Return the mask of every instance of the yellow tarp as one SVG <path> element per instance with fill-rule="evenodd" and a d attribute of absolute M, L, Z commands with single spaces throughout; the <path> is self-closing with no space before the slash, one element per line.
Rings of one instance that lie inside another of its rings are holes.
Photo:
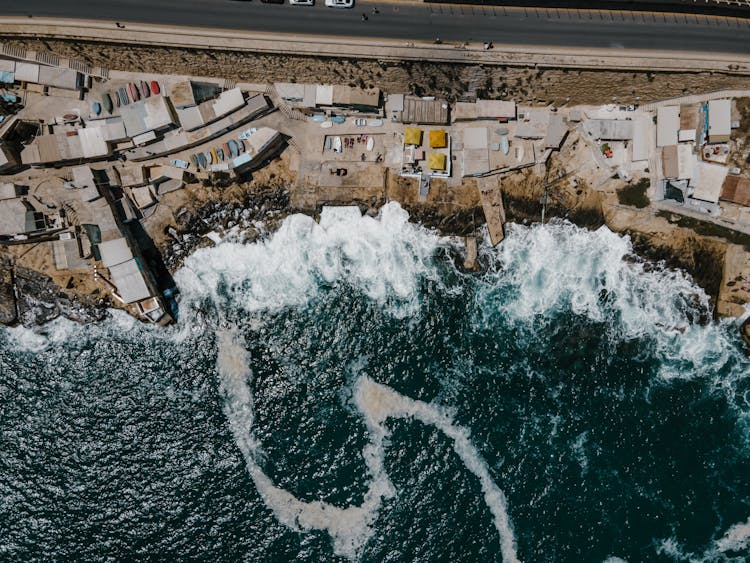
<path fill-rule="evenodd" d="M 445 130 L 431 130 L 429 133 L 429 140 L 431 148 L 447 148 L 447 135 Z"/>
<path fill-rule="evenodd" d="M 444 171 L 446 168 L 446 154 L 431 152 L 428 157 L 428 165 L 430 169 L 435 170 L 439 170 Z"/>
<path fill-rule="evenodd" d="M 405 127 L 404 145 L 421 145 L 422 139 L 422 130 L 418 128 L 410 127 Z"/>

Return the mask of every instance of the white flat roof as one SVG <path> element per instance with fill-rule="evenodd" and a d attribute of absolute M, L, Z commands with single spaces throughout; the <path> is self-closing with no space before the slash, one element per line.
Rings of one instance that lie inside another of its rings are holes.
<path fill-rule="evenodd" d="M 710 100 L 708 104 L 708 124 L 709 122 L 708 132 L 709 136 L 729 136 L 731 133 L 731 100 L 727 99 L 721 99 L 719 100 Z"/>
<path fill-rule="evenodd" d="M 464 129 L 463 138 L 464 149 L 488 149 L 488 132 L 486 127 L 468 127 Z"/>
<path fill-rule="evenodd" d="M 39 65 L 35 63 L 31 63 L 18 61 L 15 66 L 15 80 L 19 82 L 27 82 L 38 83 L 39 77 Z"/>
<path fill-rule="evenodd" d="M 678 143 L 678 132 L 680 127 L 679 114 L 680 109 L 679 106 L 660 106 L 657 110 L 657 133 L 656 137 L 657 147 L 662 147 L 670 145 L 674 145 Z"/>
<path fill-rule="evenodd" d="M 87 158 L 92 158 L 109 155 L 110 151 L 109 146 L 105 140 L 102 128 L 96 127 L 91 128 L 83 128 L 78 130 L 78 137 L 80 141 L 83 156 Z"/>
<path fill-rule="evenodd" d="M 316 90 L 316 105 L 321 106 L 328 106 L 332 105 L 333 101 L 333 85 L 317 85 Z"/>
<path fill-rule="evenodd" d="M 696 129 L 681 129 L 678 133 L 678 138 L 679 142 L 687 142 L 685 141 L 695 142 L 696 138 Z"/>
<path fill-rule="evenodd" d="M 594 139 L 616 141 L 623 141 L 632 139 L 634 134 L 633 131 L 634 122 L 629 120 L 607 119 L 589 119 L 584 122 L 584 127 Z"/>
<path fill-rule="evenodd" d="M 650 151 L 651 120 L 648 116 L 640 115 L 633 121 L 632 142 L 632 160 L 637 162 L 648 160 Z"/>
<path fill-rule="evenodd" d="M 698 199 L 716 204 L 718 202 L 723 183 L 728 173 L 728 168 L 722 165 L 710 163 L 698 160 L 694 172 L 694 178 L 695 190 L 692 197 Z"/>
<path fill-rule="evenodd" d="M 110 268 L 110 272 L 113 282 L 118 289 L 118 293 L 124 302 L 129 304 L 135 302 L 151 297 L 142 272 L 136 259 L 131 259 L 127 261 Z"/>
<path fill-rule="evenodd" d="M 678 179 L 689 179 L 693 177 L 694 164 L 696 161 L 696 155 L 693 154 L 693 144 L 677 144 Z"/>
<path fill-rule="evenodd" d="M 233 111 L 244 105 L 245 101 L 239 86 L 238 87 L 222 92 L 218 97 L 213 104 L 213 109 L 216 117 L 220 117 Z"/>
<path fill-rule="evenodd" d="M 100 243 L 98 246 L 101 259 L 105 267 L 110 268 L 133 258 L 133 256 L 125 238 L 121 237 L 116 239 Z"/>

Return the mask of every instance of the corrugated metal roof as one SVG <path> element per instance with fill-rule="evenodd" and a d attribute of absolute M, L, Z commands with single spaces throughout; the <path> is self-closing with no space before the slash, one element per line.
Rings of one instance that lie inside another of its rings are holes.
<path fill-rule="evenodd" d="M 426 99 L 410 96 L 404 98 L 404 109 L 401 115 L 401 122 L 406 123 L 431 124 L 439 125 L 448 124 L 449 118 L 449 107 L 446 101 L 438 99 Z"/>
<path fill-rule="evenodd" d="M 514 101 L 500 100 L 477 100 L 476 105 L 479 118 L 505 118 L 512 119 L 516 117 L 516 104 Z"/>
<path fill-rule="evenodd" d="M 0 200 L 0 235 L 11 235 L 30 232 L 36 230 L 33 218 L 33 212 L 28 209 L 21 198 L 14 198 L 12 199 Z"/>
<path fill-rule="evenodd" d="M 93 128 L 78 129 L 78 136 L 81 147 L 82 153 L 85 158 L 94 158 L 102 156 L 106 156 L 111 152 L 106 141 L 105 142 L 102 128 L 97 127 Z"/>
<path fill-rule="evenodd" d="M 20 82 L 27 82 L 38 83 L 40 68 L 38 64 L 18 61 L 15 66 L 15 79 Z"/>
<path fill-rule="evenodd" d="M 724 181 L 720 198 L 722 200 L 745 206 L 750 206 L 750 181 L 746 178 L 738 176 L 727 176 Z"/>
<path fill-rule="evenodd" d="M 547 131 L 543 141 L 545 148 L 559 148 L 563 141 L 568 131 L 567 126 L 560 115 L 556 113 L 549 113 Z"/>
<path fill-rule="evenodd" d="M 38 83 L 44 85 L 62 89 L 73 90 L 79 89 L 82 84 L 82 75 L 74 70 L 56 67 L 40 66 L 38 76 Z"/>

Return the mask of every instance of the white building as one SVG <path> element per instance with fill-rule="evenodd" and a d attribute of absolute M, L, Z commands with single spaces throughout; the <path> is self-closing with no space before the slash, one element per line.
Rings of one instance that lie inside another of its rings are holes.
<path fill-rule="evenodd" d="M 680 110 L 679 106 L 660 106 L 657 110 L 657 132 L 656 139 L 657 147 L 663 147 L 671 145 L 676 145 L 678 142 L 678 133 L 680 126 L 679 112 Z"/>
<path fill-rule="evenodd" d="M 711 100 L 708 104 L 708 143 L 724 143 L 729 141 L 731 133 L 731 100 L 727 99 Z"/>

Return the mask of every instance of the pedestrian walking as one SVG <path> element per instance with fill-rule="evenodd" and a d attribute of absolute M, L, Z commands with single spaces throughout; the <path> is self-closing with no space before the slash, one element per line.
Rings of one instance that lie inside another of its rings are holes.
<path fill-rule="evenodd" d="M 366 21 L 368 20 L 368 16 L 364 13 L 362 13 L 362 18 L 361 16 L 362 21 Z"/>

